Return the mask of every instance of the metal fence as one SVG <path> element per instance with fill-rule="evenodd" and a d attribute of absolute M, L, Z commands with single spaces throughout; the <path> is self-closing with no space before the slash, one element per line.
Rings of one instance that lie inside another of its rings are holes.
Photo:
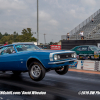
<path fill-rule="evenodd" d="M 84 35 L 84 40 L 88 40 L 93 39 L 91 40 L 97 39 L 95 40 L 100 39 L 100 34 L 95 34 L 89 35 L 88 33 L 85 37 Z M 80 34 L 79 36 L 75 35 L 71 35 L 71 40 L 78 40 L 82 39 L 81 38 Z M 62 37 L 62 40 L 67 40 L 67 35 L 62 35 L 61 39 Z M 70 39 L 70 36 L 69 37 Z M 77 38 L 78 39 L 76 39 L 76 38 Z"/>

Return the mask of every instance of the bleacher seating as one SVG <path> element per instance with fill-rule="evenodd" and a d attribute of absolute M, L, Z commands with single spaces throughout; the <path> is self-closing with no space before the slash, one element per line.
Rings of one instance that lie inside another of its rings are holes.
<path fill-rule="evenodd" d="M 70 38 L 68 39 L 73 40 L 80 40 L 81 38 L 79 34 L 81 31 L 84 31 L 84 38 L 85 40 L 92 39 L 92 40 L 95 39 L 100 39 L 100 34 L 99 31 L 100 33 L 100 9 L 97 11 L 92 15 L 80 24 L 72 30 L 69 32 L 70 36 Z M 62 37 L 62 40 L 67 40 L 67 35 L 62 35 L 61 39 Z M 99 33 L 99 34 L 97 34 L 95 33 Z M 93 18 L 93 23 L 92 21 Z"/>

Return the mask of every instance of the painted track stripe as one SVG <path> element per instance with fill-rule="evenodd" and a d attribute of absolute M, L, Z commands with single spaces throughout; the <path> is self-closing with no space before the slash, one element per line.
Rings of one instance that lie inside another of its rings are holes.
<path fill-rule="evenodd" d="M 77 69 L 73 69 L 69 68 L 69 71 L 79 72 L 86 73 L 96 74 L 100 74 L 100 72 L 94 71 L 82 70 Z"/>

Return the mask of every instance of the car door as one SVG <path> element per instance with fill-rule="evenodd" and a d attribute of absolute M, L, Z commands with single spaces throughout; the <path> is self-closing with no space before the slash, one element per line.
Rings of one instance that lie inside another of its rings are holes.
<path fill-rule="evenodd" d="M 88 55 L 94 55 L 94 51 L 91 50 L 89 46 L 88 48 Z"/>
<path fill-rule="evenodd" d="M 0 70 L 17 70 L 18 68 L 18 61 L 16 60 L 17 56 L 17 55 L 13 46 L 12 45 L 10 46 L 5 46 L 0 49 Z"/>

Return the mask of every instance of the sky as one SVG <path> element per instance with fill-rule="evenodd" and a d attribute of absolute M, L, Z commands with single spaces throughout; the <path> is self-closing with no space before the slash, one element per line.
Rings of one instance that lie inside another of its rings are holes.
<path fill-rule="evenodd" d="M 82 22 L 89 17 L 98 10 L 100 9 L 100 0 L 38 0 L 39 8 L 39 41 L 40 43 L 44 43 L 44 34 L 47 34 L 45 35 L 46 39 L 46 43 L 53 42 L 59 42 L 61 39 L 61 35 L 65 35 L 77 26 Z M 0 31 L 3 35 L 6 31 L 9 34 L 13 34 L 14 31 L 19 32 L 17 33 L 21 34 L 21 31 L 25 28 L 31 28 L 33 33 L 36 32 L 37 32 L 37 0 L 0 0 Z M 37 38 L 37 34 L 33 34 L 33 36 Z"/>

